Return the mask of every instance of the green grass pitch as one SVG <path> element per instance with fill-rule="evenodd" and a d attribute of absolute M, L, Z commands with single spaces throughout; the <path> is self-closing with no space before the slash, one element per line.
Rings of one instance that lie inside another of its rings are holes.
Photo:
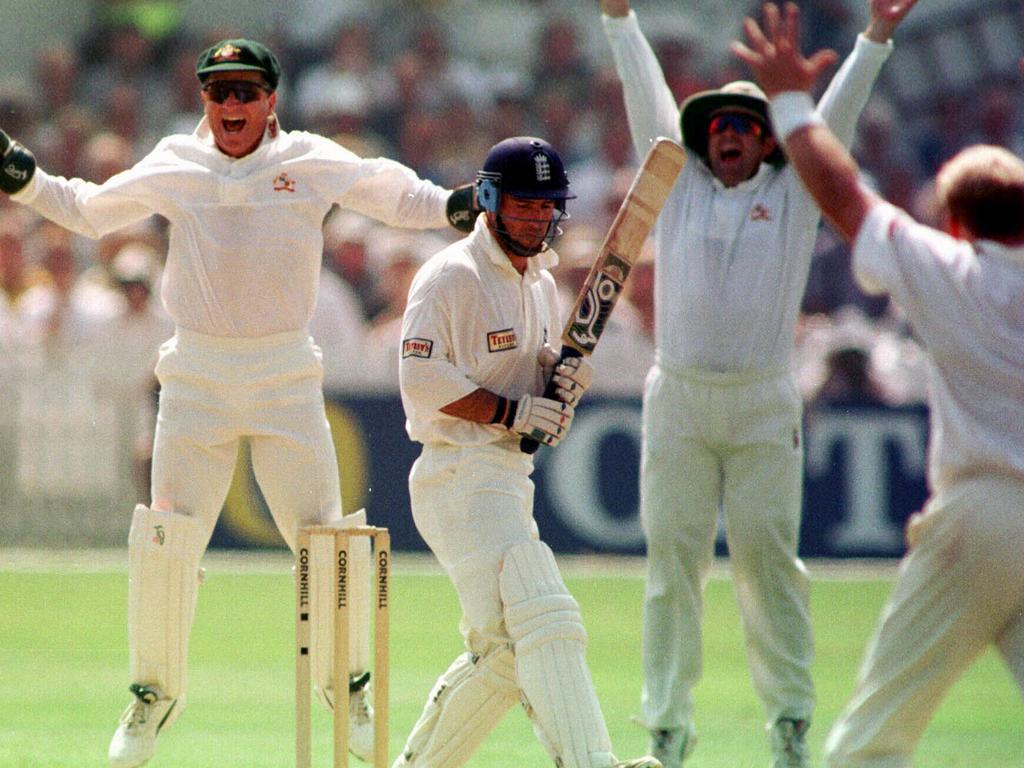
<path fill-rule="evenodd" d="M 125 609 L 127 581 L 123 554 L 69 559 L 50 552 L 42 559 L 0 551 L 0 766 L 7 768 L 98 768 L 106 765 L 106 747 L 128 697 Z M 284 556 L 252 562 L 209 558 L 192 637 L 189 704 L 178 723 L 163 735 L 151 767 L 196 768 L 231 766 L 278 768 L 293 765 L 293 614 L 289 562 Z M 568 583 L 581 604 L 590 637 L 588 658 L 617 754 L 631 758 L 644 752 L 646 734 L 630 720 L 638 711 L 640 616 L 643 581 L 636 563 L 610 559 L 593 568 L 565 564 Z M 769 764 L 761 711 L 751 689 L 730 581 L 718 576 L 709 583 L 706 602 L 704 679 L 695 692 L 700 743 L 687 768 L 763 768 Z M 435 679 L 460 650 L 457 601 L 447 580 L 421 558 L 395 555 L 392 613 L 391 757 L 396 756 Z M 990 651 L 950 693 L 920 746 L 914 765 L 918 768 L 1007 768 L 1020 765 L 1024 749 L 1024 709 L 1016 688 L 997 655 Z M 828 727 L 848 697 L 865 643 L 892 582 L 885 574 L 864 578 L 815 578 L 812 604 L 818 655 L 814 670 L 820 704 L 809 740 L 817 766 Z M 469 763 L 476 768 L 550 765 L 519 708 L 512 710 Z M 314 701 L 314 765 L 329 766 L 329 719 Z"/>

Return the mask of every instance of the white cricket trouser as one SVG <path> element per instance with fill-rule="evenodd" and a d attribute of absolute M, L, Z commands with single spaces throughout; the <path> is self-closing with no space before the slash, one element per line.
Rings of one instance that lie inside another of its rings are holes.
<path fill-rule="evenodd" d="M 732 572 L 754 687 L 764 706 L 769 724 L 781 716 L 809 720 L 815 702 L 810 670 L 813 654 L 808 575 L 797 555 L 802 493 L 801 399 L 789 374 L 771 371 L 759 375 L 719 374 L 688 370 L 670 370 L 661 364 L 653 366 L 645 384 L 641 478 L 641 518 L 647 542 L 647 577 L 644 601 L 642 718 L 650 729 L 678 728 L 692 721 L 692 689 L 701 676 L 703 591 L 712 559 L 719 508 L 724 514 Z"/>
<path fill-rule="evenodd" d="M 254 473 L 276 524 L 289 546 L 293 548 L 297 526 L 341 520 L 341 502 L 337 460 L 323 402 L 321 354 L 306 331 L 287 332 L 253 339 L 219 338 L 181 329 L 162 346 L 156 372 L 161 385 L 159 410 L 153 455 L 152 509 L 192 516 L 204 526 L 206 547 L 232 481 L 240 439 L 249 439 Z"/>
<path fill-rule="evenodd" d="M 539 540 L 533 512 L 532 458 L 518 450 L 518 439 L 510 437 L 500 443 L 473 447 L 426 445 L 409 475 L 412 509 L 417 528 L 450 577 L 463 609 L 460 627 L 473 663 L 456 661 L 438 682 L 396 765 L 417 768 L 460 768 L 521 694 L 537 736 L 553 761 L 568 768 L 606 768 L 614 762 L 607 730 L 585 660 L 586 635 L 577 605 L 566 589 L 550 549 Z M 469 713 L 464 722 L 455 722 L 455 715 Z"/>
<path fill-rule="evenodd" d="M 485 656 L 494 645 L 507 644 L 510 639 L 504 627 L 503 606 L 499 588 L 499 578 L 505 554 L 511 547 L 540 537 L 533 516 L 534 486 L 529 476 L 533 466 L 532 457 L 519 452 L 517 440 L 497 444 L 469 447 L 426 445 L 411 469 L 409 484 L 413 518 L 419 532 L 449 576 L 458 595 L 463 613 L 461 628 L 469 650 Z"/>
<path fill-rule="evenodd" d="M 903 768 L 911 765 L 913 751 L 947 692 L 989 645 L 996 645 L 1024 695 L 1024 571 L 1019 550 L 1024 539 L 1024 478 L 979 474 L 935 493 L 922 516 L 911 520 L 907 539 L 912 542 L 866 654 L 853 697 L 833 727 L 826 744 L 826 764 L 831 768 Z M 962 760 L 969 760 L 967 745 Z"/>

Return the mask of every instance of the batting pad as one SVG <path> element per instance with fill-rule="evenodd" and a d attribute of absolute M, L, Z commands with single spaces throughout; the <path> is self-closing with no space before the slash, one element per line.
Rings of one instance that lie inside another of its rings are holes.
<path fill-rule="evenodd" d="M 498 724 L 507 711 L 519 700 L 519 690 L 516 684 L 513 655 L 507 647 L 497 647 L 485 656 L 467 653 L 459 656 L 438 680 L 430 694 L 425 708 L 409 737 L 406 746 L 396 764 L 425 768 L 459 768 L 464 765 L 486 737 Z"/>
<path fill-rule="evenodd" d="M 334 653 L 333 630 L 335 596 L 333 539 L 329 536 L 312 536 L 311 541 L 310 617 L 311 629 L 311 663 L 314 681 L 320 693 L 327 698 L 328 707 L 333 700 L 331 691 Z M 370 579 L 370 539 L 365 536 L 352 536 L 350 540 L 348 567 L 348 585 L 350 626 L 349 665 L 350 676 L 359 676 L 368 669 L 370 656 Z M 362 509 L 343 517 L 335 527 L 344 528 L 366 525 L 366 509 Z"/>
<path fill-rule="evenodd" d="M 128 622 L 130 674 L 134 683 L 159 686 L 166 697 L 182 699 L 187 687 L 187 661 L 188 641 L 194 616 L 199 578 L 199 563 L 204 545 L 204 534 L 201 527 L 193 518 L 181 514 L 158 512 L 138 504 L 134 511 L 129 534 L 129 587 Z"/>
<path fill-rule="evenodd" d="M 606 768 L 614 762 L 608 733 L 585 659 L 586 634 L 578 605 L 565 586 L 552 553 L 545 543 L 534 541 L 513 546 L 505 555 L 499 581 L 506 626 L 513 641 L 517 676 L 535 731 L 555 762 L 565 768 Z"/>

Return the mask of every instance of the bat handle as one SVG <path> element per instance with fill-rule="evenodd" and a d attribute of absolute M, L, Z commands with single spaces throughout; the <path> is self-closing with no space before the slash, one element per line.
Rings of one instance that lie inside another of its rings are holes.
<path fill-rule="evenodd" d="M 540 446 L 540 442 L 530 437 L 523 436 L 520 441 L 520 451 L 527 454 L 532 454 L 536 452 Z M 569 358 L 582 357 L 582 353 L 573 347 L 563 345 L 559 360 L 556 366 L 560 363 Z M 542 396 L 549 399 L 556 399 L 557 389 L 553 374 L 548 380 L 545 389 Z"/>

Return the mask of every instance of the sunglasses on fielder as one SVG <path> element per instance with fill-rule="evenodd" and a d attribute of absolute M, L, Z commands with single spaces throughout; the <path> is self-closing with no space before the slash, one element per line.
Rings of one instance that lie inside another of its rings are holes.
<path fill-rule="evenodd" d="M 210 100 L 221 105 L 233 94 L 237 101 L 244 104 L 259 100 L 263 95 L 271 92 L 263 85 L 252 81 L 236 80 L 218 80 L 203 85 L 203 91 L 207 93 Z"/>
<path fill-rule="evenodd" d="M 720 135 L 730 128 L 738 134 L 743 135 L 751 134 L 755 138 L 760 138 L 764 133 L 764 127 L 762 123 L 751 117 L 736 113 L 726 113 L 715 116 L 710 120 L 708 128 L 709 135 Z"/>

